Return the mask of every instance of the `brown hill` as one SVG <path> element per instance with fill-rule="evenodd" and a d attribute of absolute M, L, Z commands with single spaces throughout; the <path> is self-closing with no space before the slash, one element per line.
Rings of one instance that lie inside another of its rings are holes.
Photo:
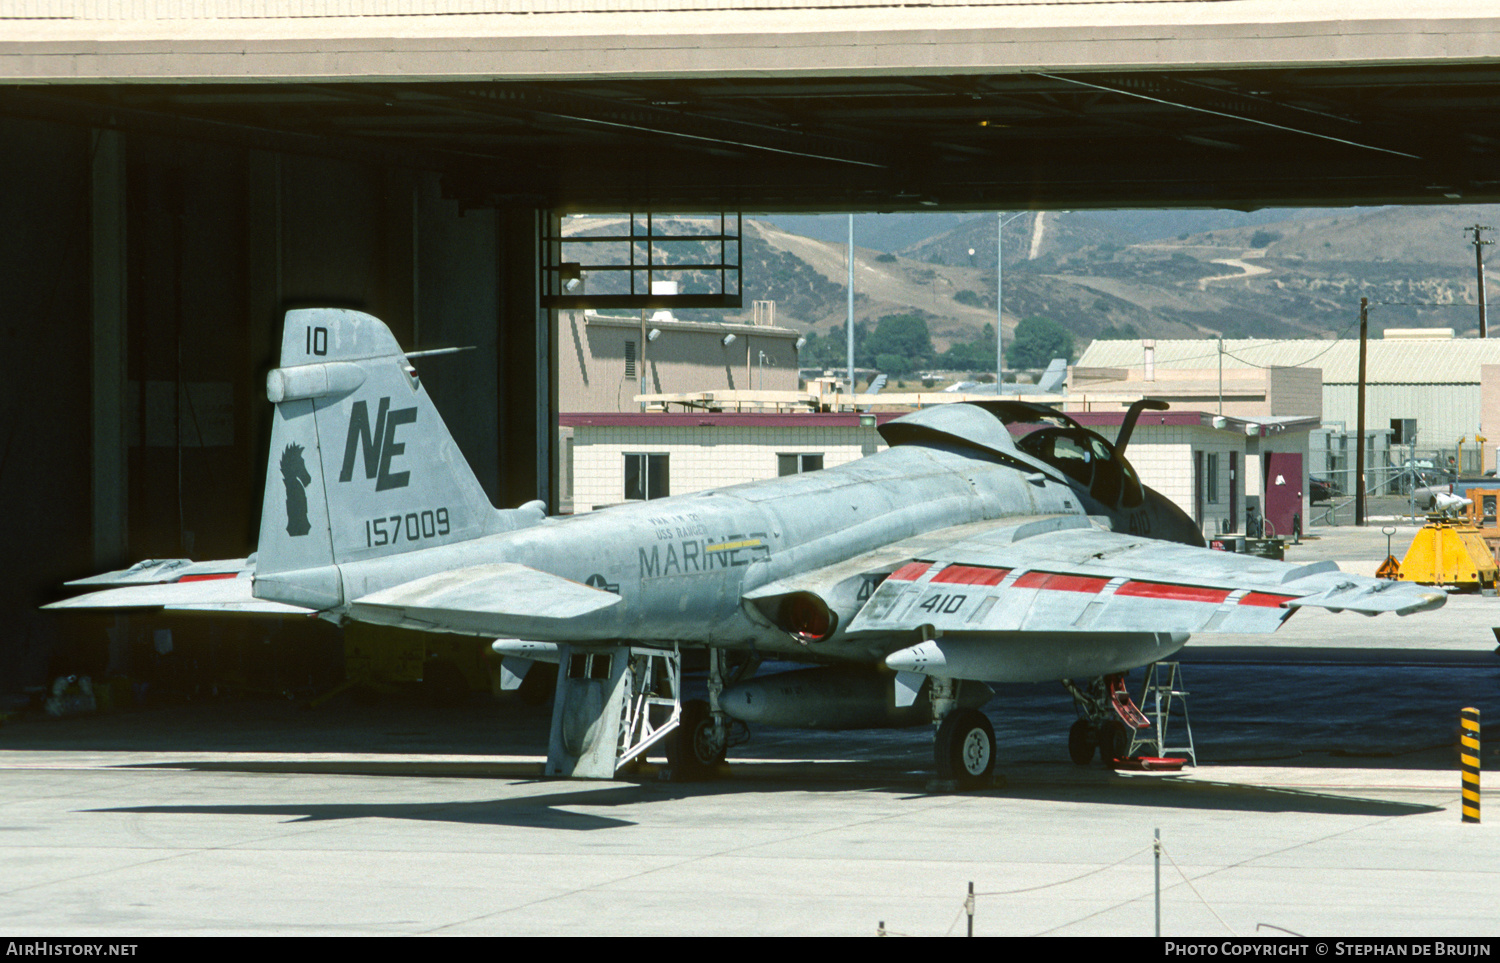
<path fill-rule="evenodd" d="M 1286 221 L 1200 232 L 1169 240 L 1140 241 L 1100 223 L 1098 215 L 1026 212 L 1007 221 L 1004 237 L 1005 328 L 1033 314 L 1050 317 L 1069 329 L 1082 344 L 1109 329 L 1131 329 L 1147 337 L 1252 336 L 1331 337 L 1348 331 L 1357 318 L 1360 296 L 1371 299 L 1374 327 L 1439 326 L 1467 329 L 1475 326 L 1473 250 L 1462 228 L 1478 223 L 1500 225 L 1500 207 L 1454 206 L 1361 209 L 1298 215 Z M 975 340 L 995 316 L 995 216 L 983 214 L 894 254 L 856 248 L 855 320 L 873 322 L 887 314 L 918 313 L 926 319 L 939 350 L 952 342 Z M 744 244 L 745 312 L 707 312 L 706 317 L 746 318 L 751 299 L 775 299 L 778 323 L 805 331 L 843 324 L 847 306 L 845 245 L 801 237 L 762 221 L 746 220 Z"/>

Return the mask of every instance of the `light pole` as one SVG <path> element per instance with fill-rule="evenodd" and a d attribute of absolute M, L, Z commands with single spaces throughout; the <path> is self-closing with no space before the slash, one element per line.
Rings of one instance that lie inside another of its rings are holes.
<path fill-rule="evenodd" d="M 849 393 L 853 394 L 855 385 L 854 303 L 854 216 L 851 212 L 848 216 L 848 266 L 847 289 L 847 353 Z"/>
<path fill-rule="evenodd" d="M 1482 232 L 1486 230 L 1494 230 L 1491 226 L 1477 224 L 1472 227 L 1464 229 L 1465 233 L 1472 233 L 1474 238 L 1472 242 L 1475 249 L 1477 282 L 1479 338 L 1487 338 L 1486 303 L 1486 293 L 1484 267 L 1482 255 L 1482 247 L 1495 243 L 1483 238 Z"/>
<path fill-rule="evenodd" d="M 996 328 L 997 356 L 996 373 L 997 397 L 1003 394 L 1003 374 L 1004 370 L 1003 351 L 1003 226 L 1028 212 L 1015 213 L 1008 218 L 1004 216 L 1004 212 L 997 212 L 997 317 Z"/>

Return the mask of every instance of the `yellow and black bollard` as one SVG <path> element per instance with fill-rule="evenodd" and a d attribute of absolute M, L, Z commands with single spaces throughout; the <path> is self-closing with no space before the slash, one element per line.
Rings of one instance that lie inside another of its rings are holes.
<path fill-rule="evenodd" d="M 1462 823 L 1480 823 L 1480 713 L 1478 709 L 1470 707 L 1461 710 L 1461 751 L 1460 755 L 1462 779 Z"/>

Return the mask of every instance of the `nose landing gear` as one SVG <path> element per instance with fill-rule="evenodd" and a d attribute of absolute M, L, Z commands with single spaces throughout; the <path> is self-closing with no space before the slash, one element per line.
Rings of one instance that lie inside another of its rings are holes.
<path fill-rule="evenodd" d="M 958 707 L 959 680 L 931 677 L 929 692 L 936 729 L 934 738 L 935 788 L 964 790 L 987 787 L 993 783 L 996 758 L 996 743 L 993 728 L 986 716 L 976 709 Z"/>

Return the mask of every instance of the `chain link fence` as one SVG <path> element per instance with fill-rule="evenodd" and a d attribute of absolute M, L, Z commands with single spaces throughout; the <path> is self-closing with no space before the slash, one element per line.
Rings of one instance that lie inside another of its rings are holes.
<path fill-rule="evenodd" d="M 1405 515 L 1419 519 L 1431 508 L 1433 494 L 1445 491 L 1458 479 L 1481 477 L 1484 473 L 1481 448 L 1477 445 L 1440 448 L 1396 447 L 1368 453 L 1364 479 L 1368 514 L 1372 516 Z M 1311 523 L 1319 525 L 1348 525 L 1354 522 L 1356 474 L 1348 452 L 1330 452 L 1326 455 L 1330 468 L 1309 471 Z"/>

